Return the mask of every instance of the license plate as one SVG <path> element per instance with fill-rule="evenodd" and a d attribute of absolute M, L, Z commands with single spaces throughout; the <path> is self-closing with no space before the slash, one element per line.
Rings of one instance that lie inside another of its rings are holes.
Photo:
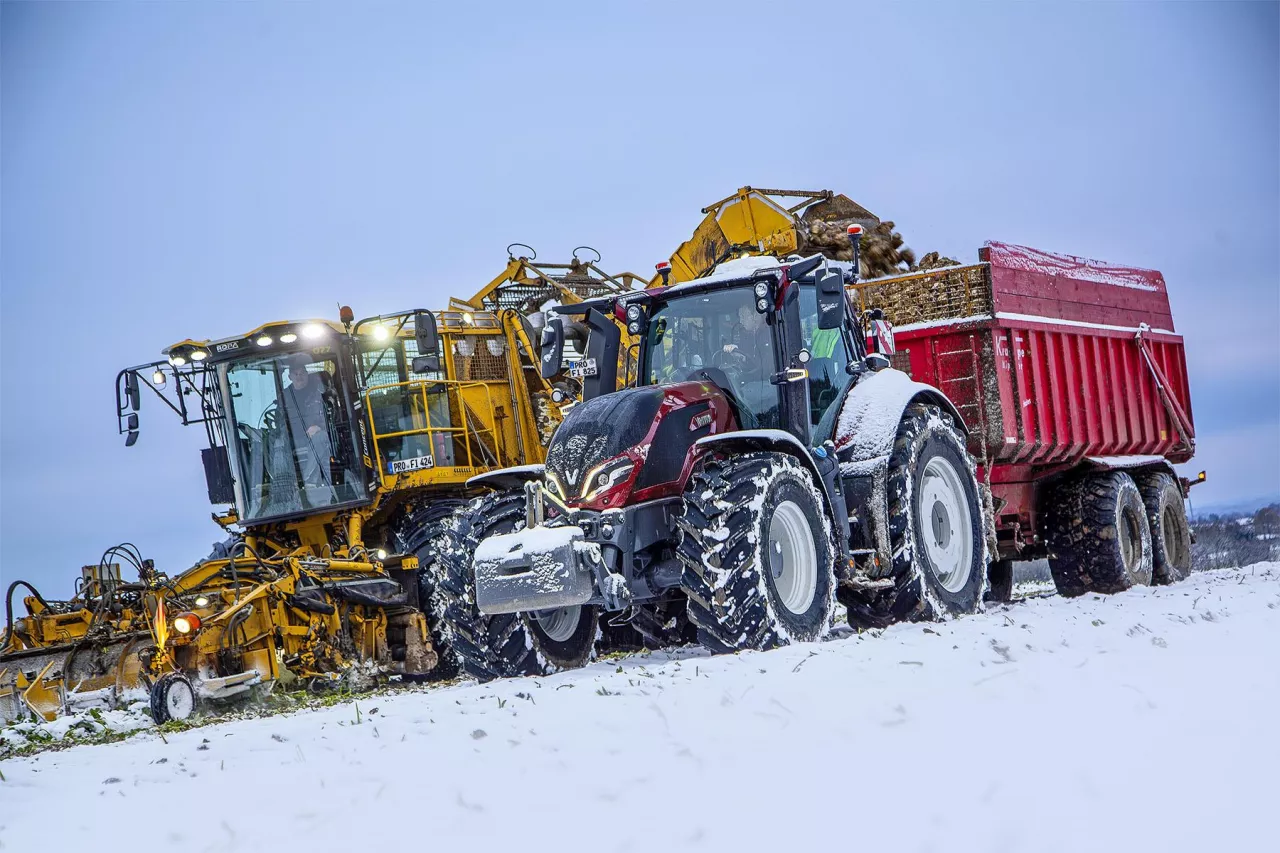
<path fill-rule="evenodd" d="M 434 467 L 434 461 L 432 455 L 425 455 L 407 459 L 391 461 L 391 473 L 398 474 L 420 470 L 425 470 Z"/>
<path fill-rule="evenodd" d="M 598 371 L 596 359 L 591 358 L 570 364 L 569 373 L 572 378 L 579 378 L 592 377 L 598 375 Z"/>

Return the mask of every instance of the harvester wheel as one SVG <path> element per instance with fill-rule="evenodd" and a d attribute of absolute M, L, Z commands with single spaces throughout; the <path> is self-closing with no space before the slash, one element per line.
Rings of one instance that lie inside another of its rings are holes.
<path fill-rule="evenodd" d="M 153 719 L 158 725 L 173 720 L 185 720 L 194 713 L 196 702 L 195 691 L 189 679 L 180 673 L 171 672 L 163 675 L 153 685 L 150 692 L 150 708 Z"/>
<path fill-rule="evenodd" d="M 847 610 L 850 624 L 857 627 L 883 627 L 901 620 L 928 620 L 976 612 L 981 608 L 987 578 L 984 521 L 973 463 L 967 452 L 965 439 L 949 413 L 934 405 L 916 403 L 909 407 L 900 421 L 888 466 L 887 486 L 888 520 L 892 558 L 886 577 L 894 583 L 887 589 L 840 588 L 839 597 Z"/>
<path fill-rule="evenodd" d="M 1069 480 L 1052 491 L 1046 509 L 1046 532 L 1052 556 L 1048 562 L 1059 593 L 1071 597 L 1089 592 L 1116 593 L 1137 585 L 1151 585 L 1153 577 L 1152 537 L 1146 509 L 1137 486 L 1131 476 L 1123 471 L 1104 471 Z"/>
<path fill-rule="evenodd" d="M 523 492 L 509 491 L 484 495 L 455 512 L 441 538 L 432 568 L 436 593 L 434 617 L 445 644 L 453 650 L 464 673 L 483 681 L 501 677 L 537 675 L 584 665 L 593 653 L 597 630 L 598 608 L 586 605 L 533 614 L 482 615 L 476 604 L 472 558 L 479 543 L 490 536 L 513 532 L 524 527 L 525 505 Z"/>
<path fill-rule="evenodd" d="M 1137 475 L 1135 479 L 1146 508 L 1152 543 L 1152 572 L 1155 583 L 1170 584 L 1186 579 L 1191 571 L 1191 532 L 1186 513 L 1183 493 L 1174 477 L 1162 471 Z"/>
<path fill-rule="evenodd" d="M 752 453 L 709 462 L 691 478 L 685 493 L 686 511 L 679 523 L 683 534 L 678 554 L 683 568 L 682 585 L 688 597 L 688 616 L 697 627 L 699 641 L 714 652 L 730 652 L 742 649 L 765 649 L 795 641 L 812 641 L 826 635 L 832 622 L 835 553 L 830 523 L 810 472 L 791 456 L 773 453 Z"/>
<path fill-rule="evenodd" d="M 440 633 L 438 611 L 443 607 L 436 590 L 436 580 L 438 573 L 435 566 L 436 554 L 442 536 L 451 516 L 466 503 L 458 499 L 438 499 L 417 508 L 405 515 L 397 531 L 402 550 L 418 558 L 417 591 L 419 606 L 427 616 L 432 643 L 439 660 L 427 677 L 432 680 L 456 677 L 460 671 L 458 659 Z"/>

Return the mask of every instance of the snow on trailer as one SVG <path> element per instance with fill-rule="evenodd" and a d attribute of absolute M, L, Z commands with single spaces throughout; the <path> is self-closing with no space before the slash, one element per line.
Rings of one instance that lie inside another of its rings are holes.
<path fill-rule="evenodd" d="M 1063 475 L 1083 469 L 1128 469 L 1140 487 L 1164 474 L 1173 481 L 1171 463 L 1187 462 L 1194 452 L 1194 432 L 1183 340 L 1176 332 L 1163 276 L 1157 271 L 1116 265 L 991 241 L 979 251 L 980 263 L 861 283 L 853 288 L 863 308 L 880 308 L 895 326 L 891 364 L 916 380 L 938 387 L 956 406 L 969 430 L 968 449 L 978 463 L 980 478 L 989 485 L 1000 559 L 1033 559 L 1051 552 L 1044 511 Z M 1152 542 L 1156 551 L 1178 549 L 1186 535 L 1184 518 L 1164 517 L 1148 508 L 1153 532 L 1170 540 Z"/>

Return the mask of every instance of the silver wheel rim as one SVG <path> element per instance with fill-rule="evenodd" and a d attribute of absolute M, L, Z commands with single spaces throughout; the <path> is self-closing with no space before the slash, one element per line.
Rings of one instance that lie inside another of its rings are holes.
<path fill-rule="evenodd" d="M 924 542 L 924 551 L 939 584 L 948 592 L 957 593 L 963 590 L 971 579 L 974 549 L 971 511 L 961 477 L 950 461 L 940 456 L 933 456 L 926 465 L 921 479 L 919 508 Z"/>
<path fill-rule="evenodd" d="M 775 592 L 785 608 L 795 614 L 803 614 L 809 610 L 817 593 L 818 573 L 817 551 L 811 527 L 801 507 L 791 501 L 783 501 L 774 509 L 768 530 L 769 568 Z"/>
<path fill-rule="evenodd" d="M 581 605 L 532 612 L 532 616 L 542 632 L 551 640 L 557 642 L 564 642 L 571 638 L 577 629 L 581 616 Z"/>
<path fill-rule="evenodd" d="M 165 707 L 170 720 L 185 720 L 191 715 L 194 709 L 194 697 L 191 685 L 187 681 L 180 679 L 174 679 L 169 686 L 165 696 Z"/>
<path fill-rule="evenodd" d="M 1136 582 L 1143 583 L 1147 582 L 1139 572 L 1144 557 L 1141 533 L 1141 519 L 1136 510 L 1126 507 L 1122 512 L 1120 528 L 1121 532 L 1120 539 L 1121 556 L 1125 570 Z"/>

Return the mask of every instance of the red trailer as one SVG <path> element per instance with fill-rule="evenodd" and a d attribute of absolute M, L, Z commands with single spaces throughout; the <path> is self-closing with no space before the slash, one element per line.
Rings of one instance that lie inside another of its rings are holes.
<path fill-rule="evenodd" d="M 895 324 L 890 362 L 916 380 L 937 387 L 954 403 L 968 428 L 969 450 L 977 463 L 979 480 L 988 488 L 994 543 L 993 589 L 1005 594 L 1010 561 L 1050 557 L 1058 584 L 1068 593 L 1107 586 L 1072 577 L 1086 571 L 1067 556 L 1073 529 L 1087 525 L 1089 490 L 1132 480 L 1147 507 L 1155 559 L 1155 580 L 1178 580 L 1189 567 L 1190 534 L 1181 502 L 1190 483 L 1177 478 L 1171 464 L 1189 461 L 1194 451 L 1194 429 L 1182 336 L 1176 333 L 1163 276 L 1158 271 L 1119 266 L 992 241 L 979 251 L 980 263 L 861 283 L 854 287 L 864 308 L 880 307 Z"/>

